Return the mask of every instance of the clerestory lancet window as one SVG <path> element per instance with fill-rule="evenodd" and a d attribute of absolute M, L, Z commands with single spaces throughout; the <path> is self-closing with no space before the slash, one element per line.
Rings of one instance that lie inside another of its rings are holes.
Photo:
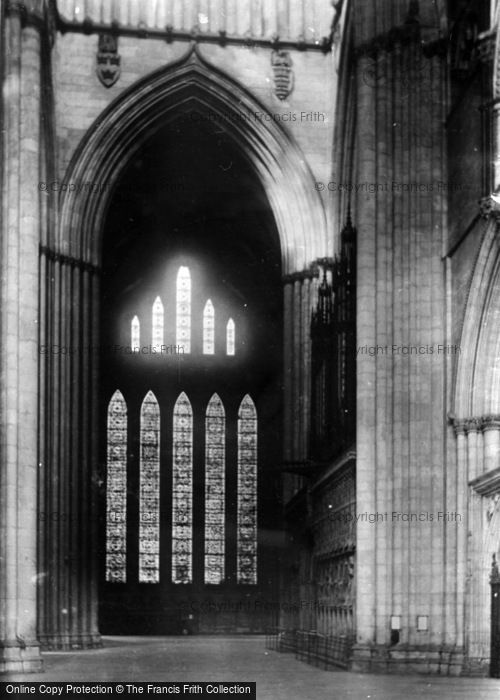
<path fill-rule="evenodd" d="M 137 315 L 135 315 L 131 322 L 131 350 L 134 352 L 139 352 L 140 348 L 140 323 Z"/>
<path fill-rule="evenodd" d="M 183 353 L 188 354 L 191 352 L 191 277 L 189 268 L 185 266 L 181 266 L 178 271 L 176 285 L 176 345 L 181 348 Z"/>
<path fill-rule="evenodd" d="M 215 350 L 215 313 L 212 301 L 210 299 L 206 302 L 203 314 L 203 354 L 214 354 Z"/>
<path fill-rule="evenodd" d="M 153 303 L 152 312 L 152 345 L 159 353 L 164 342 L 164 308 L 159 295 Z"/>
<path fill-rule="evenodd" d="M 228 321 L 226 328 L 226 354 L 230 356 L 235 356 L 235 323 L 231 317 Z"/>

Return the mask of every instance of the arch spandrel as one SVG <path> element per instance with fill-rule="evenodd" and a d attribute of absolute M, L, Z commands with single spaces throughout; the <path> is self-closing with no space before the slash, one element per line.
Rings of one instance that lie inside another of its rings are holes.
<path fill-rule="evenodd" d="M 116 184 L 133 155 L 160 127 L 192 110 L 215 113 L 222 120 L 226 131 L 252 166 L 266 193 L 277 224 L 281 245 L 283 268 L 285 274 L 304 269 L 315 259 L 331 255 L 325 212 L 322 200 L 315 188 L 313 175 L 300 148 L 275 120 L 255 119 L 255 112 L 269 112 L 253 95 L 221 71 L 207 63 L 194 46 L 183 59 L 144 78 L 121 94 L 99 117 L 90 129 L 73 158 L 66 175 L 66 181 L 106 183 L 106 188 L 97 197 L 95 192 L 83 190 L 77 199 L 62 193 L 59 238 L 54 245 L 58 251 L 94 265 L 99 265 L 104 218 Z"/>

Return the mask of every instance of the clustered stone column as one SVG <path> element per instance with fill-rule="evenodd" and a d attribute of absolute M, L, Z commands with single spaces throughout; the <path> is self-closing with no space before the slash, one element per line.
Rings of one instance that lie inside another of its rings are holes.
<path fill-rule="evenodd" d="M 284 463 L 304 463 L 308 457 L 310 418 L 311 362 L 311 344 L 310 329 L 312 312 L 317 293 L 318 281 L 317 265 L 313 264 L 307 271 L 286 275 L 284 282 L 284 450 Z M 288 483 L 285 501 L 289 500 L 299 483 L 300 477 Z"/>
<path fill-rule="evenodd" d="M 97 512 L 95 500 L 98 493 L 98 398 L 97 375 L 99 352 L 98 342 L 99 278 L 98 270 L 90 265 L 42 247 L 40 254 L 41 306 L 40 363 L 40 417 L 39 566 L 41 571 L 39 593 L 39 639 L 45 649 L 66 649 L 99 646 L 97 611 Z"/>
<path fill-rule="evenodd" d="M 40 28 L 43 17 L 43 2 L 18 3 L 10 2 L 2 7 L 3 41 L 2 49 L 4 105 L 2 143 L 4 165 L 2 173 L 2 208 L 5 213 L 1 223 L 0 351 L 0 454 L 0 671 L 26 672 L 40 670 L 41 662 L 36 634 L 37 567 L 36 558 L 38 460 L 37 456 L 38 334 L 38 249 L 40 219 L 38 191 L 40 147 Z"/>
<path fill-rule="evenodd" d="M 315 305 L 318 285 L 318 264 L 312 264 L 307 270 L 287 275 L 284 279 L 284 406 L 283 416 L 284 436 L 284 464 L 296 466 L 305 466 L 308 456 L 310 423 L 311 367 L 311 341 L 310 330 L 312 310 Z M 279 614 L 280 625 L 288 629 L 310 627 L 308 618 L 312 612 L 306 606 L 299 609 L 299 601 L 309 601 L 313 599 L 309 573 L 310 562 L 306 556 L 297 556 L 294 565 L 298 568 L 295 572 L 296 580 L 283 581 L 286 591 L 282 599 Z M 303 476 L 284 473 L 284 498 L 287 503 L 302 485 Z"/>
<path fill-rule="evenodd" d="M 429 650 L 456 649 L 460 643 L 449 614 L 442 615 L 442 602 L 449 594 L 443 573 L 447 538 L 457 532 L 457 525 L 427 520 L 393 522 L 392 513 L 411 514 L 457 511 L 457 506 L 446 487 L 446 460 L 443 448 L 445 425 L 447 354 L 443 349 L 447 342 L 443 324 L 445 313 L 445 270 L 441 261 L 446 209 L 446 194 L 435 189 L 438 181 L 446 182 L 444 150 L 445 63 L 436 46 L 423 53 L 419 23 L 415 17 L 391 29 L 389 5 L 382 23 L 370 25 L 376 10 L 371 3 L 360 3 L 355 45 L 357 64 L 357 171 L 371 187 L 358 192 L 354 206 L 358 234 L 357 365 L 357 513 L 387 514 L 387 521 L 375 524 L 361 520 L 357 523 L 356 643 L 353 667 L 362 670 L 405 667 L 407 663 L 428 664 L 427 671 L 437 671 L 443 657 Z M 392 648 L 391 620 L 400 644 Z M 427 623 L 427 629 L 417 630 L 417 616 Z M 460 651 L 454 657 L 460 666 Z"/>

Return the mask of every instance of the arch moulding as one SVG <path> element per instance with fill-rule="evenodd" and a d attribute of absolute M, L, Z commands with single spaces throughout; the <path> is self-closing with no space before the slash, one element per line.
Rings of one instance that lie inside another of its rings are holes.
<path fill-rule="evenodd" d="M 193 46 L 183 58 L 145 77 L 123 92 L 99 117 L 87 133 L 70 163 L 65 179 L 69 182 L 106 183 L 105 194 L 98 197 L 93 192 L 83 192 L 76 201 L 70 192 L 62 194 L 57 240 L 50 243 L 57 252 L 93 265 L 99 265 L 104 218 L 115 185 L 132 157 L 159 128 L 188 112 L 210 112 L 224 128 L 250 163 L 263 186 L 276 221 L 281 245 L 283 273 L 288 274 L 302 270 L 314 260 L 330 255 L 324 207 L 319 193 L 315 191 L 313 175 L 300 148 L 274 119 L 256 118 L 255 113 L 269 113 L 267 108 L 248 91 L 201 56 L 197 47 Z"/>

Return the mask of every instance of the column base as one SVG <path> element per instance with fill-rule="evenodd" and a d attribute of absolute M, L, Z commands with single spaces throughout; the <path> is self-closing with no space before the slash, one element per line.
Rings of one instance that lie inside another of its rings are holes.
<path fill-rule="evenodd" d="M 101 636 L 98 632 L 94 634 L 43 634 L 39 635 L 39 640 L 42 651 L 66 651 L 86 649 L 99 648 L 103 646 Z"/>
<path fill-rule="evenodd" d="M 490 657 L 466 657 L 464 661 L 464 670 L 463 675 L 471 677 L 488 677 L 490 673 Z"/>
<path fill-rule="evenodd" d="M 371 673 L 398 674 L 413 673 L 425 675 L 459 676 L 464 674 L 464 655 L 463 650 L 455 647 L 429 647 L 423 648 L 404 646 L 391 647 L 371 645 L 354 645 L 350 659 L 349 670 L 364 673 Z"/>
<path fill-rule="evenodd" d="M 40 654 L 40 646 L 37 641 L 25 643 L 21 643 L 16 640 L 11 642 L 8 641 L 0 642 L 0 673 L 38 673 L 43 671 L 43 661 Z"/>

